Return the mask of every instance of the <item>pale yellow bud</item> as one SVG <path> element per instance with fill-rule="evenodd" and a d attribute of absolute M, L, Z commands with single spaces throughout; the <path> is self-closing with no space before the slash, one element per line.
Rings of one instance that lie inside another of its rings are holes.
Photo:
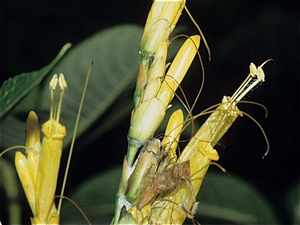
<path fill-rule="evenodd" d="M 141 43 L 140 49 L 141 49 L 142 58 L 147 57 L 147 59 L 153 54 L 154 54 L 158 47 L 161 42 L 165 41 L 170 34 L 171 30 L 169 22 L 166 20 L 160 20 L 151 26 L 147 31 L 145 37 L 142 38 Z M 143 64 L 143 59 L 142 62 Z"/>
<path fill-rule="evenodd" d="M 153 61 L 150 68 L 147 73 L 148 78 L 148 82 L 146 88 L 143 93 L 141 100 L 141 102 L 151 98 L 156 97 L 157 94 L 161 86 L 161 84 L 165 74 L 165 67 L 167 54 L 167 50 L 169 43 L 164 41 L 160 45 L 156 52 L 154 61 Z"/>
<path fill-rule="evenodd" d="M 155 131 L 160 124 L 165 114 L 165 108 L 160 100 L 156 98 L 152 98 L 142 103 L 135 112 L 132 118 L 131 125 L 129 132 L 131 138 L 135 140 L 140 142 L 141 144 L 148 140 L 149 138 Z"/>
<path fill-rule="evenodd" d="M 183 114 L 181 109 L 174 111 L 170 118 L 165 132 L 165 136 L 162 142 L 162 146 L 164 147 L 165 151 L 169 153 L 169 157 L 175 161 L 176 163 L 177 159 L 176 151 L 178 144 L 178 142 L 180 137 L 181 131 L 183 124 Z"/>
<path fill-rule="evenodd" d="M 153 3 L 146 22 L 141 42 L 140 48 L 142 52 L 142 64 L 145 64 L 143 58 L 147 61 L 150 56 L 155 53 L 157 48 L 162 41 L 166 41 L 171 33 L 175 27 L 185 5 L 185 0 L 167 0 L 163 1 L 157 0 L 153 2 Z"/>
<path fill-rule="evenodd" d="M 166 107 L 172 99 L 176 90 L 183 79 L 195 56 L 199 47 L 200 41 L 200 37 L 199 35 L 195 35 L 187 39 L 178 52 L 169 69 L 161 86 L 161 88 L 157 96 L 163 103 Z"/>
<path fill-rule="evenodd" d="M 20 152 L 16 152 L 15 157 L 15 165 L 20 179 L 25 193 L 27 199 L 33 214 L 34 215 L 36 215 L 35 198 L 35 190 L 34 181 L 33 181 L 26 157 Z"/>
<path fill-rule="evenodd" d="M 128 137 L 129 141 L 129 147 L 133 146 L 132 150 L 128 151 L 129 154 L 127 158 L 129 166 L 132 166 L 135 155 L 139 147 L 152 136 L 158 127 L 161 123 L 165 115 L 165 108 L 162 102 L 157 98 L 153 98 L 147 100 L 140 104 L 136 111 L 134 113 L 132 117 L 131 124 L 129 131 Z"/>
<path fill-rule="evenodd" d="M 26 125 L 26 139 L 25 137 L 26 152 L 27 154 L 32 150 L 39 154 L 41 148 L 40 135 L 39 125 L 38 118 L 34 111 L 31 111 L 28 116 L 27 118 Z"/>

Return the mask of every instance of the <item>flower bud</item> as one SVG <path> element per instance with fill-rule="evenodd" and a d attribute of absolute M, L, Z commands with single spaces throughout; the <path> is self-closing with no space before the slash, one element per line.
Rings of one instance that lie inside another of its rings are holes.
<path fill-rule="evenodd" d="M 153 98 L 147 100 L 140 104 L 136 111 L 134 113 L 132 117 L 131 124 L 129 131 L 128 137 L 129 143 L 129 149 L 127 157 L 128 165 L 132 166 L 135 155 L 139 147 L 141 147 L 145 141 L 147 141 L 154 133 L 158 127 L 161 123 L 165 115 L 165 108 L 161 101 L 157 98 Z"/>
<path fill-rule="evenodd" d="M 143 93 L 141 102 L 151 98 L 156 97 L 157 94 L 161 86 L 161 84 L 165 74 L 165 67 L 167 54 L 168 42 L 163 41 L 160 45 L 157 51 L 156 50 L 155 58 L 149 70 L 148 71 L 148 82 L 146 88 Z"/>
<path fill-rule="evenodd" d="M 199 35 L 195 35 L 187 39 L 178 52 L 171 65 L 166 75 L 160 90 L 157 96 L 163 102 L 165 106 L 167 106 L 174 96 L 174 94 L 179 85 L 183 79 L 195 56 L 199 47 L 200 41 L 200 37 Z"/>
<path fill-rule="evenodd" d="M 34 150 L 37 154 L 38 155 L 40 151 L 41 147 L 40 136 L 39 123 L 38 118 L 34 111 L 31 111 L 28 116 L 27 118 L 26 125 L 26 136 L 25 140 L 26 150 L 27 155 L 31 150 Z"/>
<path fill-rule="evenodd" d="M 185 0 L 171 0 L 161 1 L 157 0 L 153 2 L 152 7 L 148 15 L 143 34 L 141 41 L 140 48 L 142 55 L 142 64 L 144 65 L 152 54 L 155 53 L 157 48 L 161 42 L 167 40 L 169 36 L 175 27 L 178 20 L 180 16 L 185 4 Z"/>
<path fill-rule="evenodd" d="M 181 132 L 180 134 L 183 124 L 183 114 L 181 109 L 174 111 L 170 118 L 165 132 L 165 136 L 162 142 L 162 146 L 164 147 L 165 151 L 169 153 L 169 158 L 174 159 L 175 163 L 177 160 L 176 149 L 178 145 L 178 143 L 180 136 Z"/>
<path fill-rule="evenodd" d="M 33 214 L 36 215 L 35 200 L 35 188 L 33 180 L 31 176 L 30 171 L 26 157 L 20 152 L 16 152 L 15 157 L 15 165 L 20 179 L 25 193 L 27 199 Z"/>

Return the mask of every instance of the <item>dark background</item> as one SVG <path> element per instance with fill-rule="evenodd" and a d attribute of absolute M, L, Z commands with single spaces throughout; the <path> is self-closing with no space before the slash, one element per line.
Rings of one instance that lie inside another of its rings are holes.
<path fill-rule="evenodd" d="M 300 148 L 299 141 L 299 107 L 300 103 L 299 60 L 300 7 L 298 1 L 187 1 L 187 6 L 204 33 L 212 52 L 212 61 L 208 62 L 207 54 L 203 45 L 201 51 L 206 70 L 206 83 L 195 112 L 199 112 L 207 107 L 220 101 L 223 95 L 231 95 L 248 74 L 250 61 L 258 66 L 268 58 L 276 60 L 265 65 L 266 82 L 245 99 L 263 103 L 269 110 L 268 118 L 264 119 L 264 110 L 254 105 L 240 105 L 239 108 L 251 114 L 263 127 L 268 137 L 271 147 L 269 155 L 262 161 L 261 157 L 266 149 L 265 141 L 258 127 L 249 118 L 239 118 L 220 142 L 227 148 L 218 147 L 220 158 L 219 162 L 229 173 L 237 175 L 252 183 L 258 189 L 264 193 L 276 208 L 279 216 L 283 222 L 288 223 L 288 213 L 284 207 L 284 196 L 289 188 L 299 179 Z M 0 65 L 1 83 L 7 78 L 21 73 L 39 69 L 50 62 L 65 43 L 70 42 L 74 45 L 102 29 L 119 24 L 132 23 L 144 26 L 152 1 L 126 1 L 0 1 Z M 79 183 L 93 174 L 122 163 L 126 147 L 126 137 L 129 125 L 129 114 L 117 130 L 110 131 L 96 143 L 91 143 L 91 147 L 106 146 L 118 136 L 120 141 L 120 153 L 109 151 L 96 152 L 89 150 L 75 154 L 70 170 L 74 175 L 70 175 L 66 196 Z M 201 81 L 199 64 L 191 68 L 192 74 L 187 77 L 182 85 L 190 100 L 194 98 Z M 189 36 L 198 32 L 184 11 L 178 24 L 186 25 L 185 31 Z"/>

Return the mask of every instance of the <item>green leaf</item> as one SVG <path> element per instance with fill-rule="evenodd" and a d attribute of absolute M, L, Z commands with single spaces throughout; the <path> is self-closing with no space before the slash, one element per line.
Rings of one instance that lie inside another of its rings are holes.
<path fill-rule="evenodd" d="M 197 211 L 196 218 L 202 224 L 209 223 L 222 223 L 231 224 L 235 223 L 240 224 L 278 224 L 279 221 L 272 207 L 266 198 L 257 190 L 244 180 L 235 176 L 227 176 L 221 173 L 208 173 L 205 177 L 197 199 L 200 203 Z"/>
<path fill-rule="evenodd" d="M 89 179 L 83 183 L 75 190 L 73 192 L 71 196 L 68 196 L 74 201 L 75 201 L 87 216 L 92 224 L 109 224 L 112 220 L 115 207 L 115 199 L 120 180 L 122 167 L 116 167 Z M 82 224 L 86 222 L 80 212 L 70 202 L 64 201 L 62 205 L 61 218 L 61 224 Z"/>
<path fill-rule="evenodd" d="M 286 208 L 290 218 L 291 218 L 291 221 L 289 221 L 293 224 L 300 224 L 300 190 L 300 180 L 298 180 L 295 184 L 291 186 L 287 192 L 286 199 Z"/>
<path fill-rule="evenodd" d="M 1 95 L 0 100 L 0 122 L 4 119 L 12 108 L 31 90 L 40 83 L 42 79 L 46 76 L 53 67 L 62 57 L 71 46 L 68 42 L 61 50 L 54 60 L 49 64 L 41 69 L 37 71 L 23 73 L 17 76 L 10 78 L 3 83 L 0 90 Z"/>
<path fill-rule="evenodd" d="M 4 191 L 6 195 L 6 199 L 5 203 L 4 203 L 8 211 L 9 216 L 9 220 L 11 224 L 20 224 L 21 222 L 21 206 L 18 204 L 17 199 L 19 193 L 18 186 L 19 188 L 18 181 L 19 183 L 18 178 L 16 170 L 13 164 L 9 162 L 4 158 L 2 157 L 0 162 L 0 187 Z"/>
<path fill-rule="evenodd" d="M 69 145 L 73 132 L 78 109 L 87 72 L 92 61 L 94 62 L 82 112 L 78 129 L 78 136 L 86 131 L 92 126 L 96 133 L 89 129 L 89 134 L 93 134 L 93 136 L 87 135 L 83 137 L 84 141 L 99 138 L 100 134 L 105 132 L 130 113 L 133 107 L 132 93 L 127 95 L 128 91 L 134 88 L 137 72 L 139 57 L 138 51 L 140 38 L 142 34 L 142 28 L 135 25 L 122 25 L 104 30 L 88 38 L 70 50 L 62 60 L 50 71 L 50 75 L 46 77 L 43 88 L 41 87 L 42 92 L 38 94 L 40 101 L 35 110 L 42 124 L 47 121 L 49 116 L 50 104 L 49 89 L 48 85 L 53 74 L 63 73 L 68 84 L 64 97 L 60 122 L 67 127 L 67 135 L 64 141 L 64 146 Z M 2 134 L 1 147 L 6 148 L 18 144 L 24 143 L 24 139 L 25 119 L 10 115 L 1 125 Z M 105 120 L 99 118 L 105 114 Z"/>

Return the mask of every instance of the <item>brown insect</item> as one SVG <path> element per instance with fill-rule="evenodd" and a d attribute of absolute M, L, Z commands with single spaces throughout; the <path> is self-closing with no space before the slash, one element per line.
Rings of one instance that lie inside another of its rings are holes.
<path fill-rule="evenodd" d="M 151 202 L 156 196 L 156 195 L 169 190 L 176 188 L 181 182 L 190 180 L 190 164 L 189 160 L 184 162 L 176 164 L 171 168 L 163 170 L 162 172 L 156 174 L 152 177 L 150 179 L 148 184 L 139 201 L 136 207 L 140 210 L 147 204 Z"/>

